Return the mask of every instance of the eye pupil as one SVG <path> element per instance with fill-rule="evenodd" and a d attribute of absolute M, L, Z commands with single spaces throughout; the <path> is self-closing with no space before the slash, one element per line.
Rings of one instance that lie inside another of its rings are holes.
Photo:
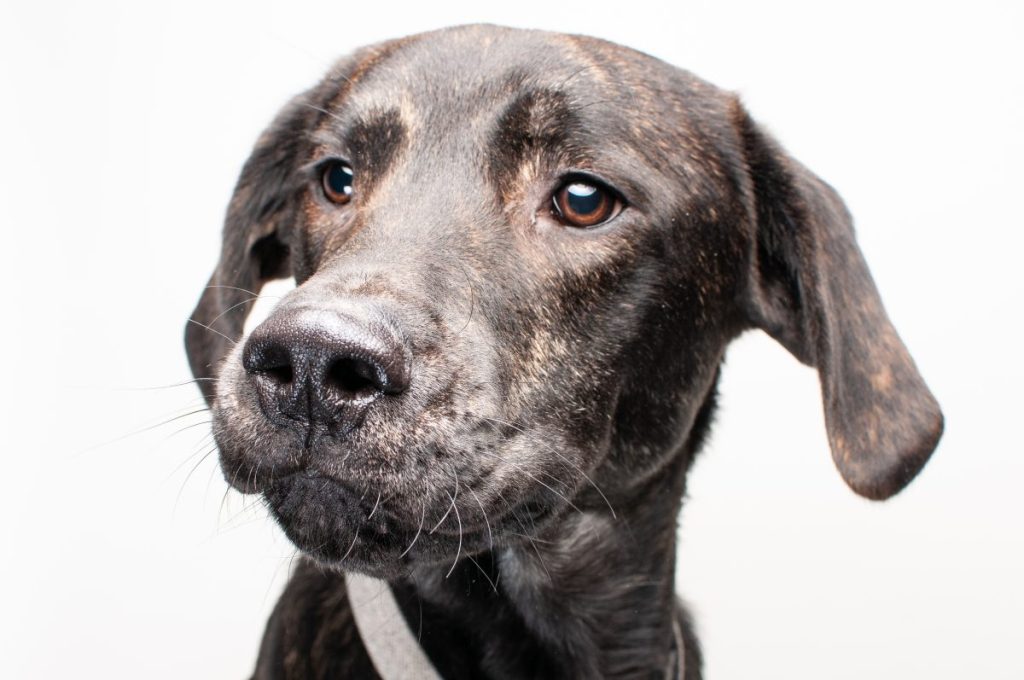
<path fill-rule="evenodd" d="M 621 203 L 612 191 L 605 188 L 599 184 L 578 180 L 566 182 L 553 196 L 554 211 L 559 219 L 567 225 L 577 227 L 589 227 L 599 225 L 615 216 L 621 207 Z"/>
<path fill-rule="evenodd" d="M 322 180 L 324 191 L 328 199 L 336 203 L 348 203 L 353 192 L 353 169 L 348 165 L 341 162 L 332 162 L 324 170 Z"/>
<path fill-rule="evenodd" d="M 597 211 L 601 206 L 604 197 L 597 187 L 585 184 L 578 183 L 569 185 L 566 190 L 566 197 L 568 206 L 573 213 L 581 215 L 589 215 Z"/>

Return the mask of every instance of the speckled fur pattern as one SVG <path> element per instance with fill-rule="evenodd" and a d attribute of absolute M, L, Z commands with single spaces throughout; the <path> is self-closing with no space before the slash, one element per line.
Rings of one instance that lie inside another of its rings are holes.
<path fill-rule="evenodd" d="M 185 332 L 191 366 L 213 411 L 214 431 L 226 479 L 242 492 L 258 493 L 303 555 L 268 625 L 256 667 L 256 678 L 376 678 L 352 621 L 340 573 L 349 568 L 387 579 L 428 655 L 445 678 L 657 678 L 671 657 L 673 617 L 684 630 L 687 680 L 701 678 L 701 656 L 688 616 L 675 597 L 676 524 L 689 468 L 711 423 L 719 369 L 728 343 L 747 329 L 762 328 L 820 373 L 830 443 L 839 473 L 856 493 L 879 500 L 898 492 L 922 467 L 942 434 L 942 414 L 887 318 L 854 239 L 851 220 L 836 192 L 789 156 L 753 122 L 735 96 L 647 55 L 594 38 L 469 25 L 367 47 L 339 61 L 321 81 L 288 104 L 258 141 L 228 207 L 221 258 Z M 377 311 L 394 320 L 412 356 L 410 389 L 376 401 L 344 432 L 277 422 L 264 411 L 241 359 L 244 320 L 263 282 L 288 275 L 298 283 L 271 315 L 310 308 L 372 322 Z M 570 171 L 595 175 L 621 193 L 627 207 L 609 223 L 592 229 L 566 227 L 551 216 L 551 194 Z M 313 170 L 324 158 L 345 158 L 355 172 L 354 200 L 342 207 L 325 200 Z"/>

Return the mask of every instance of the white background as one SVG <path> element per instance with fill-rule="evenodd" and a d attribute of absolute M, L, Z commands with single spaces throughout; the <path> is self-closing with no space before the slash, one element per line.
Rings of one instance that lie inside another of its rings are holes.
<path fill-rule="evenodd" d="M 5 3 L 0 11 L 0 242 L 2 257 L 0 488 L 0 678 L 242 678 L 251 669 L 264 621 L 285 580 L 292 550 L 269 521 L 224 489 L 206 434 L 194 386 L 147 390 L 190 378 L 181 343 L 182 327 L 217 256 L 221 216 L 239 168 L 257 134 L 287 98 L 316 80 L 334 58 L 361 44 L 449 24 L 485 21 L 598 35 L 645 50 L 737 92 L 789 150 L 839 189 L 857 219 L 859 239 L 892 317 L 945 410 L 948 430 L 934 459 L 905 493 L 882 505 L 854 497 L 831 466 L 815 375 L 761 333 L 745 336 L 729 353 L 716 435 L 694 469 L 682 518 L 678 587 L 696 614 L 709 678 L 1024 678 L 1024 448 L 1022 442 L 1021 283 L 1024 96 L 1021 3 L 625 2 L 602 4 L 512 1 L 493 8 L 340 1 L 319 3 L 159 4 Z"/>

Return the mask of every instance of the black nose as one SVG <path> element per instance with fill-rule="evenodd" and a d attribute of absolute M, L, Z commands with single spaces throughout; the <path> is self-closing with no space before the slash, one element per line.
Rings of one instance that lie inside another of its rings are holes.
<path fill-rule="evenodd" d="M 359 425 L 371 403 L 387 395 L 397 395 L 409 387 L 410 352 L 394 327 L 378 314 L 372 321 L 357 320 L 328 310 L 303 308 L 275 313 L 252 332 L 243 350 L 243 365 L 255 387 L 263 410 L 271 420 L 280 423 L 283 419 L 325 426 L 334 433 L 347 432 Z"/>

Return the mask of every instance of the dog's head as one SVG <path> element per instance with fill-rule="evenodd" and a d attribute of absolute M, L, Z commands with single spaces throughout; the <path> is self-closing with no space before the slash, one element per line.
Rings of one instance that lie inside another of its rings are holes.
<path fill-rule="evenodd" d="M 752 122 L 734 96 L 651 57 L 596 39 L 480 26 L 444 30 L 367 48 L 339 62 L 320 83 L 291 102 L 265 132 L 245 166 L 228 209 L 221 258 L 186 331 L 190 362 L 214 411 L 214 430 L 227 480 L 242 491 L 263 493 L 291 540 L 317 558 L 382 574 L 484 548 L 578 507 L 612 507 L 681 454 L 702 405 L 709 399 L 726 344 L 746 328 L 761 327 L 819 372 L 834 462 L 850 487 L 867 498 L 885 498 L 901 489 L 919 471 L 941 436 L 942 415 L 889 321 L 855 242 L 850 218 L 836 192 L 788 156 Z M 247 338 L 242 339 L 244 318 L 264 281 L 291 275 L 298 285 Z"/>

